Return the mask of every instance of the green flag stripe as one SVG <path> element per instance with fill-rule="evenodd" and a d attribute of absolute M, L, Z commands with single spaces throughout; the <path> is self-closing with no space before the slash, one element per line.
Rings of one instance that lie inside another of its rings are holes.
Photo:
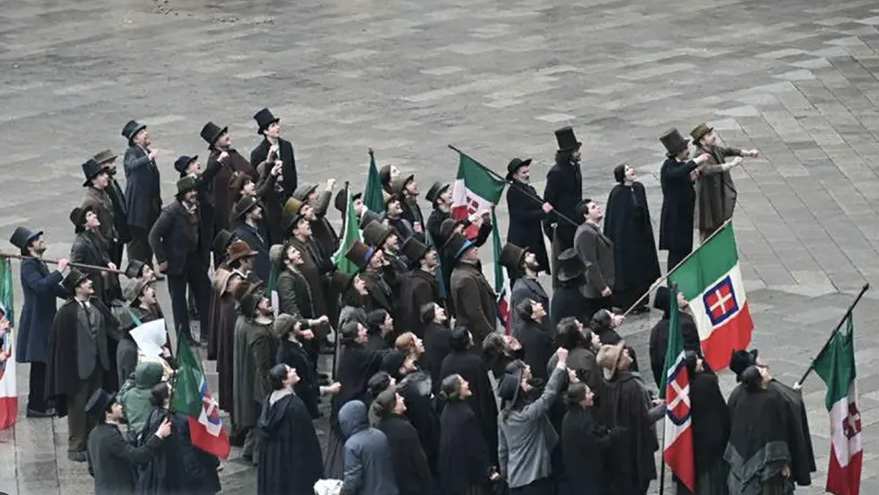
<path fill-rule="evenodd" d="M 382 191 L 380 177 L 375 163 L 374 154 L 371 153 L 367 180 L 363 198 L 364 204 L 369 210 L 378 214 L 384 212 L 385 206 Z"/>
<path fill-rule="evenodd" d="M 853 335 L 853 323 L 851 313 L 845 322 L 845 328 L 837 333 L 825 350 L 815 362 L 815 371 L 827 385 L 827 390 L 825 398 L 825 405 L 828 411 L 832 410 L 834 404 L 847 397 L 852 383 L 856 378 Z"/>
<path fill-rule="evenodd" d="M 355 241 L 360 240 L 360 234 L 356 214 L 354 210 L 352 196 L 349 189 L 347 193 L 347 206 L 345 214 L 345 222 L 343 238 L 338 251 L 333 256 L 333 262 L 342 273 L 351 274 L 358 271 L 358 267 L 348 259 L 345 255 L 350 247 Z"/>
<path fill-rule="evenodd" d="M 9 258 L 3 258 L 0 262 L 0 301 L 6 313 L 6 317 L 9 322 L 10 326 L 15 327 L 13 287 L 13 277 L 12 273 L 11 262 Z"/>
<path fill-rule="evenodd" d="M 463 180 L 468 190 L 493 204 L 498 204 L 505 185 L 504 181 L 500 180 L 494 176 L 486 169 L 476 161 L 464 154 L 460 154 L 460 160 L 457 178 Z"/>
<path fill-rule="evenodd" d="M 676 364 L 681 354 L 684 350 L 682 332 L 680 325 L 676 288 L 673 285 L 670 289 L 669 300 L 669 319 L 668 340 L 661 382 L 659 386 L 659 397 L 665 399 L 667 384 L 667 376 L 669 372 Z"/>
<path fill-rule="evenodd" d="M 177 359 L 178 363 L 178 368 L 172 403 L 174 410 L 196 418 L 200 416 L 202 409 L 202 403 L 200 391 L 200 387 L 203 374 L 199 363 L 185 339 L 178 339 Z"/>
<path fill-rule="evenodd" d="M 678 290 L 684 294 L 687 299 L 691 300 L 704 292 L 709 286 L 731 270 L 738 262 L 737 248 L 732 223 L 730 222 L 725 227 L 706 243 L 700 246 L 687 261 L 669 276 L 669 281 L 678 285 Z"/>

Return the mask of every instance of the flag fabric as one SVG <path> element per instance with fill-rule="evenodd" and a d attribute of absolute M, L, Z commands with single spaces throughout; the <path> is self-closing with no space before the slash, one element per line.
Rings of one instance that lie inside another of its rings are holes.
<path fill-rule="evenodd" d="M 14 307 L 11 262 L 9 258 L 3 258 L 0 262 L 0 310 L 9 324 L 0 338 L 0 349 L 2 360 L 0 364 L 0 431 L 14 425 L 17 419 L 16 366 L 14 348 Z"/>
<path fill-rule="evenodd" d="M 174 410 L 187 416 L 191 439 L 193 446 L 221 458 L 226 459 L 230 451 L 230 442 L 222 422 L 218 414 L 219 406 L 213 398 L 199 363 L 185 339 L 178 339 L 178 368 L 172 403 Z"/>
<path fill-rule="evenodd" d="M 375 161 L 374 154 L 370 149 L 370 161 L 367 180 L 363 197 L 363 202 L 367 209 L 377 214 L 380 214 L 385 211 L 385 204 L 383 196 L 380 176 Z"/>
<path fill-rule="evenodd" d="M 816 372 L 825 381 L 827 388 L 824 402 L 830 414 L 831 448 L 826 486 L 826 492 L 838 495 L 859 495 L 863 453 L 861 438 L 861 419 L 859 411 L 854 350 L 852 317 L 850 313 L 845 324 L 845 329 L 837 333 L 822 354 L 816 360 L 814 366 Z"/>
<path fill-rule="evenodd" d="M 337 266 L 338 270 L 346 274 L 352 274 L 358 272 L 358 267 L 348 259 L 345 255 L 353 244 L 357 241 L 361 240 L 361 234 L 359 228 L 356 214 L 353 204 L 353 198 L 349 188 L 347 191 L 347 205 L 345 214 L 344 231 L 339 248 L 332 258 L 333 263 Z M 373 163 L 370 168 L 375 168 Z"/>
<path fill-rule="evenodd" d="M 507 335 L 511 335 L 511 330 L 510 326 L 511 322 L 509 302 L 505 285 L 504 273 L 501 265 L 499 262 L 501 255 L 502 248 L 498 231 L 498 224 L 494 208 L 491 209 L 492 232 L 492 239 L 494 266 L 495 291 L 497 295 L 496 305 L 498 318 L 503 326 Z M 549 308 L 544 308 L 548 311 Z"/>
<path fill-rule="evenodd" d="M 681 265 L 668 276 L 669 281 L 677 285 L 688 301 L 696 323 L 704 356 L 712 369 L 717 371 L 727 368 L 732 350 L 749 348 L 753 325 L 742 280 L 732 222 L 728 222 L 716 234 L 703 244 Z"/>
<path fill-rule="evenodd" d="M 689 373 L 686 365 L 682 331 L 680 323 L 676 289 L 672 286 L 670 296 L 668 342 L 665 359 L 665 373 L 662 378 L 662 383 L 659 389 L 660 397 L 667 400 L 663 458 L 680 482 L 687 486 L 691 493 L 695 493 L 695 466 L 692 425 L 691 421 L 690 382 Z"/>

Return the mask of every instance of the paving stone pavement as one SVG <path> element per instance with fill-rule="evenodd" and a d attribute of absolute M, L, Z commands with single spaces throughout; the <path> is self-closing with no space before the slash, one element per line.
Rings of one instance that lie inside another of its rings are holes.
<path fill-rule="evenodd" d="M 533 156 L 538 191 L 554 154 L 553 129 L 571 123 L 584 144 L 584 191 L 601 202 L 612 186 L 612 167 L 625 160 L 635 167 L 647 189 L 655 225 L 661 201 L 657 175 L 663 157 L 658 135 L 673 125 L 685 132 L 700 121 L 710 121 L 728 144 L 759 148 L 766 156 L 732 172 L 739 190 L 736 224 L 743 273 L 757 328 L 754 339 L 778 376 L 791 383 L 803 370 L 857 290 L 877 275 L 879 160 L 879 6 L 874 0 L 668 1 L 583 0 L 560 3 L 546 0 L 321 1 L 81 0 L 76 2 L 0 0 L 0 161 L 4 179 L 0 188 L 0 236 L 6 238 L 19 223 L 47 230 L 51 257 L 66 254 L 73 236 L 66 214 L 82 198 L 80 162 L 101 148 L 125 149 L 119 130 L 131 117 L 147 122 L 158 150 L 166 200 L 171 200 L 176 175 L 171 164 L 179 154 L 207 154 L 197 132 L 208 119 L 229 126 L 237 145 L 246 155 L 258 141 L 251 115 L 265 105 L 275 111 L 295 147 L 301 182 L 335 177 L 363 187 L 369 146 L 381 164 L 391 163 L 417 175 L 423 191 L 436 179 L 452 179 L 457 161 L 449 142 L 498 171 L 512 156 Z M 0 433 L 0 490 L 9 493 L 91 493 L 91 481 L 84 467 L 66 461 L 65 421 L 21 420 L 13 430 Z M 879 419 L 879 337 L 875 336 L 879 293 L 869 292 L 856 314 L 859 377 L 865 441 L 864 493 L 879 493 L 876 432 Z M 820 469 L 812 486 L 797 493 L 821 493 L 829 449 L 822 383 L 814 376 L 804 386 Z M 234 460 L 226 463 L 223 478 L 227 492 L 253 493 L 254 473 Z M 627 338 L 645 356 L 648 329 L 660 317 L 655 312 L 626 325 Z M 27 365 L 19 365 L 20 391 L 26 391 Z M 505 208 L 499 209 L 502 231 L 507 227 Z M 733 385 L 728 373 L 721 377 L 726 391 Z"/>

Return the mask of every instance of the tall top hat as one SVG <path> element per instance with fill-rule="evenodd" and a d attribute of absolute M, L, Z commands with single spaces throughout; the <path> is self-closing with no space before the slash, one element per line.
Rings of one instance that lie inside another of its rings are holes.
<path fill-rule="evenodd" d="M 122 129 L 121 134 L 123 136 L 131 143 L 133 139 L 139 132 L 147 127 L 145 124 L 141 124 L 134 120 L 130 120 Z"/>
<path fill-rule="evenodd" d="M 117 158 L 117 155 L 110 150 L 106 149 L 94 155 L 92 159 L 101 165 L 105 165 Z"/>
<path fill-rule="evenodd" d="M 335 270 L 331 276 L 330 286 L 334 294 L 344 294 L 350 287 L 356 274 L 347 274 L 340 270 Z"/>
<path fill-rule="evenodd" d="M 26 227 L 19 226 L 14 231 L 9 240 L 13 245 L 19 248 L 22 254 L 28 254 L 28 246 L 31 241 L 41 235 L 43 235 L 43 231 L 32 231 Z"/>
<path fill-rule="evenodd" d="M 500 257 L 500 264 L 505 267 L 512 270 L 519 270 L 524 260 L 527 250 L 515 245 L 511 243 L 506 243 L 502 249 Z"/>
<path fill-rule="evenodd" d="M 422 243 L 415 238 L 415 236 L 410 236 L 403 244 L 401 248 L 402 254 L 407 257 L 412 265 L 417 265 L 420 260 L 427 254 L 430 249 L 426 244 Z"/>
<path fill-rule="evenodd" d="M 73 293 L 76 287 L 78 287 L 82 282 L 88 278 L 86 274 L 82 272 L 75 268 L 70 268 L 68 273 L 62 282 L 62 284 L 69 293 Z"/>
<path fill-rule="evenodd" d="M 220 136 L 224 133 L 228 131 L 228 127 L 221 128 L 217 125 L 210 121 L 206 123 L 200 133 L 200 137 L 208 143 L 209 147 L 213 147 L 214 144 Z"/>
<path fill-rule="evenodd" d="M 434 182 L 428 191 L 425 197 L 430 203 L 434 204 L 441 194 L 450 187 L 449 183 Z"/>
<path fill-rule="evenodd" d="M 507 169 L 506 180 L 512 180 L 516 172 L 521 168 L 530 165 L 532 161 L 530 158 L 523 160 L 519 158 L 514 158 L 508 163 Z"/>
<path fill-rule="evenodd" d="M 577 150 L 581 147 L 582 143 L 578 141 L 571 126 L 566 126 L 555 131 L 559 151 L 572 151 Z"/>
<path fill-rule="evenodd" d="M 84 181 L 83 186 L 86 187 L 90 185 L 92 179 L 101 173 L 105 171 L 105 167 L 101 166 L 98 162 L 93 159 L 89 159 L 84 163 L 82 165 L 82 169 L 86 180 Z"/>
<path fill-rule="evenodd" d="M 585 267 L 582 261 L 577 254 L 574 248 L 568 248 L 561 252 L 558 257 L 558 280 L 564 282 L 575 279 L 583 275 L 585 271 Z"/>
<path fill-rule="evenodd" d="M 280 119 L 275 117 L 267 108 L 263 108 L 256 113 L 253 117 L 257 123 L 258 127 L 258 134 L 262 134 L 272 123 L 279 122 Z"/>
<path fill-rule="evenodd" d="M 175 170 L 177 170 L 181 177 L 187 175 L 186 170 L 189 165 L 190 164 L 198 159 L 198 155 L 191 156 L 182 155 L 175 161 L 174 166 Z"/>
<path fill-rule="evenodd" d="M 257 197 L 246 196 L 240 200 L 235 204 L 233 212 L 235 219 L 240 219 L 248 212 L 255 207 L 259 205 L 259 201 Z"/>
<path fill-rule="evenodd" d="M 668 156 L 675 156 L 688 147 L 688 141 L 684 138 L 676 128 L 672 128 L 664 133 L 660 138 L 661 143 L 665 146 Z"/>
<path fill-rule="evenodd" d="M 715 130 L 706 123 L 701 123 L 692 130 L 690 134 L 694 142 L 694 143 L 698 144 L 699 140 L 707 134 Z"/>
<path fill-rule="evenodd" d="M 446 256 L 453 258 L 454 260 L 458 260 L 467 250 L 476 246 L 463 235 L 456 232 L 450 236 L 443 247 Z"/>
<path fill-rule="evenodd" d="M 292 196 L 294 198 L 304 202 L 307 202 L 309 196 L 317 189 L 318 185 L 316 184 L 305 184 L 298 187 L 294 192 Z"/>
<path fill-rule="evenodd" d="M 382 248 L 384 243 L 393 231 L 393 229 L 378 221 L 371 221 L 363 230 L 363 241 L 370 246 L 374 246 L 378 249 Z"/>
<path fill-rule="evenodd" d="M 367 245 L 360 241 L 355 241 L 348 250 L 345 255 L 347 259 L 356 265 L 360 271 L 365 270 L 375 253 L 375 249 L 372 247 Z"/>
<path fill-rule="evenodd" d="M 198 180 L 191 175 L 184 175 L 183 177 L 179 178 L 176 184 L 177 188 L 177 196 L 181 196 L 185 193 L 195 189 L 198 187 Z"/>

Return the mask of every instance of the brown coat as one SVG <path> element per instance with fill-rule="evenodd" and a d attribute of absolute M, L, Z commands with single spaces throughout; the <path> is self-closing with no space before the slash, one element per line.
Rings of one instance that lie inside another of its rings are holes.
<path fill-rule="evenodd" d="M 701 174 L 697 184 L 698 210 L 699 221 L 697 226 L 701 232 L 710 233 L 717 229 L 727 220 L 732 217 L 737 197 L 737 191 L 729 170 L 724 170 L 723 165 L 728 157 L 742 156 L 742 151 L 736 148 L 715 147 L 710 151 L 701 150 L 701 154 L 709 154 L 710 160 L 698 168 Z"/>
<path fill-rule="evenodd" d="M 456 325 L 469 329 L 477 346 L 480 345 L 485 336 L 496 330 L 497 311 L 496 296 L 494 292 L 478 266 L 464 262 L 459 262 L 452 272 L 451 276 L 450 289 L 457 317 Z"/>
<path fill-rule="evenodd" d="M 231 175 L 236 171 L 248 174 L 255 183 L 258 179 L 255 168 L 241 155 L 234 150 L 230 149 L 228 159 L 213 178 L 212 186 L 213 198 L 215 231 L 230 230 L 229 216 L 233 206 L 233 197 L 228 187 Z M 207 166 L 210 167 L 212 162 L 217 162 L 220 152 L 212 149 L 209 156 Z"/>
<path fill-rule="evenodd" d="M 304 242 L 295 237 L 290 238 L 290 243 L 300 251 L 304 263 L 298 267 L 300 272 L 305 278 L 311 291 L 312 301 L 312 305 L 316 318 L 328 314 L 328 301 L 325 289 L 326 282 L 326 278 L 321 272 L 319 263 L 320 259 L 309 242 Z"/>
<path fill-rule="evenodd" d="M 318 220 L 310 222 L 313 237 L 321 247 L 325 256 L 329 257 L 338 250 L 339 244 L 339 237 L 326 217 L 327 212 L 332 196 L 332 191 L 324 191 L 320 193 L 317 202 L 313 206 Z"/>
<path fill-rule="evenodd" d="M 105 241 L 108 248 L 112 246 L 118 238 L 115 226 L 114 210 L 112 201 L 106 190 L 100 190 L 93 187 L 87 187 L 81 208 L 91 207 L 96 214 L 100 223 L 98 230 L 102 237 Z"/>

